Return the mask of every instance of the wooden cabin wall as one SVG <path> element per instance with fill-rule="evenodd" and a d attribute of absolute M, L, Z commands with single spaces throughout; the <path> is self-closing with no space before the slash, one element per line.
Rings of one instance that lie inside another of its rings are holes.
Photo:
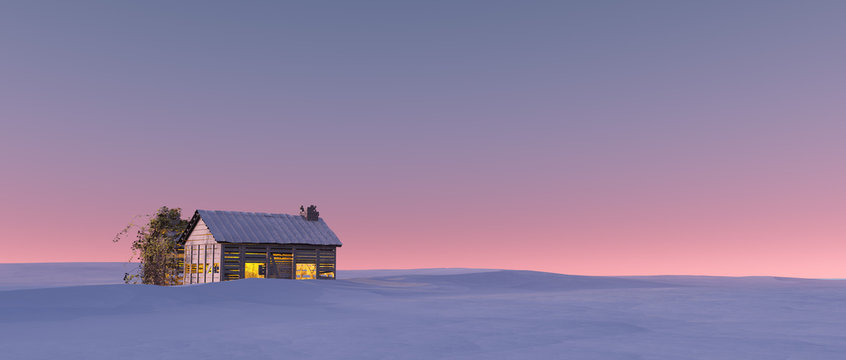
<path fill-rule="evenodd" d="M 264 265 L 265 272 L 264 276 L 269 278 L 296 279 L 296 264 L 314 264 L 318 279 L 335 279 L 336 251 L 335 246 L 295 245 L 258 244 L 221 244 L 222 248 L 221 276 L 223 280 L 233 280 L 245 278 L 245 263 L 260 263 Z"/>
<path fill-rule="evenodd" d="M 178 278 L 177 285 L 182 285 L 184 280 L 185 262 L 185 255 L 184 257 L 185 249 L 184 244 L 178 246 L 176 250 L 177 260 L 177 265 L 179 269 L 177 276 Z"/>
<path fill-rule="evenodd" d="M 186 240 L 184 254 L 184 259 L 183 284 L 193 284 L 200 283 L 217 282 L 221 281 L 221 272 L 222 264 L 221 260 L 222 250 L 222 244 L 216 242 L 212 234 L 202 220 L 199 220 L 193 231 Z"/>
<path fill-rule="evenodd" d="M 318 278 L 335 279 L 336 275 L 336 247 L 322 247 L 318 249 L 318 261 L 317 266 Z"/>
<path fill-rule="evenodd" d="M 217 282 L 221 281 L 220 264 L 221 251 L 222 247 L 219 243 L 192 243 L 186 242 L 185 249 L 185 270 L 183 274 L 183 284 L 193 284 L 200 283 Z"/>

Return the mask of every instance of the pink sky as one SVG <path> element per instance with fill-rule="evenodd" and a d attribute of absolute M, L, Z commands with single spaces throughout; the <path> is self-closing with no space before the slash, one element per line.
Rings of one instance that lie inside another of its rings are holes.
<path fill-rule="evenodd" d="M 846 55 L 843 3 L 790 3 L 628 4 L 471 2 L 441 6 L 382 2 L 354 5 L 212 3 L 199 7 L 152 2 L 143 4 L 54 4 L 54 10 L 25 3 L 9 7 L 0 32 L 8 53 L 1 58 L 0 113 L 0 262 L 126 261 L 130 239 L 114 245 L 111 237 L 137 214 L 151 213 L 160 206 L 182 207 L 186 218 L 200 209 L 296 213 L 300 204 L 315 204 L 344 243 L 337 261 L 341 269 L 460 267 L 524 269 L 591 275 L 680 274 L 846 277 L 846 221 L 846 120 L 846 76 L 842 70 Z"/>

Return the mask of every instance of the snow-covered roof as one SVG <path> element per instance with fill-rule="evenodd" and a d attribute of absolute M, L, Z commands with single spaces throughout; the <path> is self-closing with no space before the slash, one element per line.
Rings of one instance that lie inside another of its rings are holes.
<path fill-rule="evenodd" d="M 206 225 L 216 241 L 232 243 L 264 243 L 324 245 L 341 246 L 342 244 L 340 240 L 322 219 L 315 221 L 308 221 L 300 215 L 248 212 L 203 210 L 197 210 L 197 213 Z"/>

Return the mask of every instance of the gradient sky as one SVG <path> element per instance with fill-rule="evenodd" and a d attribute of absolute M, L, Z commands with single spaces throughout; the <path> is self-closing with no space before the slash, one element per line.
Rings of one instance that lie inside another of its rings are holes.
<path fill-rule="evenodd" d="M 510 268 L 594 275 L 679 274 L 846 277 L 846 21 L 846 2 L 838 1 L 520 1 L 317 1 L 0 2 L 0 262 L 126 261 L 131 238 L 114 245 L 110 239 L 137 214 L 151 213 L 160 206 L 181 207 L 187 217 L 197 208 L 206 209 L 296 213 L 300 204 L 315 204 L 343 242 L 338 262 L 340 269 L 442 267 Z"/>

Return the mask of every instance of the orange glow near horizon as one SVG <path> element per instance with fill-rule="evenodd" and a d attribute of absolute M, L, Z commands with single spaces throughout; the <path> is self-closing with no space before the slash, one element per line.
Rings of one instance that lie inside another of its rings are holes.
<path fill-rule="evenodd" d="M 327 222 L 344 242 L 338 253 L 338 269 L 372 269 L 452 267 L 532 270 L 585 275 L 662 275 L 669 274 L 747 276 L 751 275 L 820 278 L 843 278 L 844 274 L 840 260 L 843 245 L 840 240 L 841 229 L 824 227 L 836 219 L 784 214 L 796 217 L 793 223 L 777 222 L 763 215 L 732 219 L 737 215 L 730 211 L 708 217 L 702 210 L 669 212 L 659 217 L 653 212 L 639 213 L 633 209 L 604 209 L 563 215 L 549 211 L 504 213 L 478 208 L 460 215 L 432 212 L 428 217 L 403 215 L 422 211 L 413 207 L 378 216 L 379 205 L 362 213 L 355 207 L 345 208 L 319 207 Z M 41 232 L 47 240 L 63 234 L 61 241 L 43 240 L 50 246 L 37 253 L 22 244 L 18 253 L 12 248 L 2 254 L 2 262 L 55 262 L 128 261 L 130 238 L 115 244 L 110 241 L 113 231 L 122 227 L 116 216 L 105 215 L 115 225 L 111 228 L 91 228 L 91 238 L 60 231 L 61 226 Z M 606 218 L 623 219 L 613 227 L 603 227 Z"/>

